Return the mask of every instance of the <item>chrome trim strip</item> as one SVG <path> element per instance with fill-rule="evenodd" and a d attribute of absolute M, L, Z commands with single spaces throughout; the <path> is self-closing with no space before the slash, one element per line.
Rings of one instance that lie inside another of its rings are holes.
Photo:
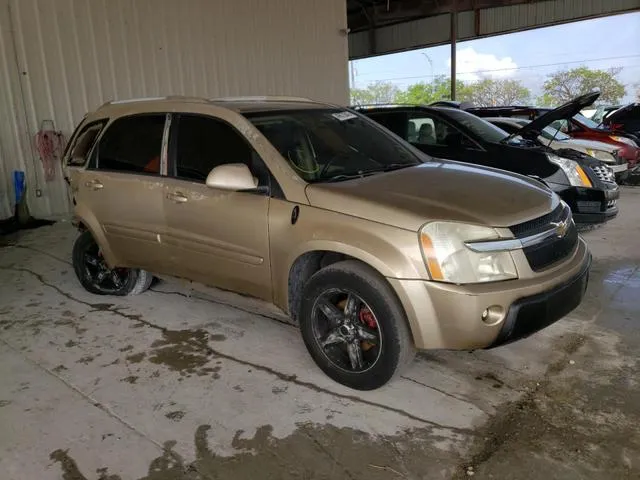
<path fill-rule="evenodd" d="M 478 253 L 491 252 L 510 251 L 522 249 L 523 245 L 520 239 L 500 239 L 496 240 L 477 242 L 465 242 L 465 246 L 471 250 Z"/>
<path fill-rule="evenodd" d="M 160 165 L 160 173 L 163 177 L 168 175 L 168 148 L 169 136 L 171 124 L 172 117 L 170 113 L 167 113 L 165 117 L 165 122 L 161 146 Z"/>
<path fill-rule="evenodd" d="M 569 207 L 564 204 L 563 218 L 558 222 L 551 222 L 552 228 L 546 230 L 542 232 L 519 239 L 502 239 L 474 242 L 465 242 L 465 246 L 471 250 L 478 253 L 509 251 L 518 250 L 541 243 L 551 237 L 556 237 L 561 238 L 565 236 L 569 228 L 573 222 Z"/>

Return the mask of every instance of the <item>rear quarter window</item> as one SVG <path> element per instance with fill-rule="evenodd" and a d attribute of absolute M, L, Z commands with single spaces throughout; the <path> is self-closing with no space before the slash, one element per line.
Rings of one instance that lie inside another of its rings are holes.
<path fill-rule="evenodd" d="M 92 122 L 83 126 L 78 133 L 73 136 L 67 148 L 66 155 L 66 164 L 69 166 L 84 166 L 87 162 L 91 151 L 108 120 L 104 119 L 94 122 Z"/>

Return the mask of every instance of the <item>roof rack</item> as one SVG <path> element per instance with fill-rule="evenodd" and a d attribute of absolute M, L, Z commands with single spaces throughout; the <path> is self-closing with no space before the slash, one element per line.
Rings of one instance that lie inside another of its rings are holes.
<path fill-rule="evenodd" d="M 171 95 L 169 96 L 143 97 L 108 101 L 104 103 L 100 108 L 110 105 L 115 105 L 135 103 L 142 102 L 159 101 L 166 100 L 180 100 L 193 102 L 206 103 L 207 101 L 206 99 L 199 97 L 195 97 L 175 95 Z"/>
<path fill-rule="evenodd" d="M 211 98 L 210 101 L 217 102 L 270 102 L 268 101 L 277 102 L 304 102 L 319 103 L 315 101 L 308 98 L 303 97 L 289 96 L 234 96 L 230 97 L 225 97 Z"/>
<path fill-rule="evenodd" d="M 385 103 L 383 104 L 368 104 L 356 105 L 352 105 L 348 108 L 356 109 L 365 108 L 379 108 L 396 107 L 403 106 L 401 107 L 414 106 L 424 106 L 421 104 L 397 103 Z"/>

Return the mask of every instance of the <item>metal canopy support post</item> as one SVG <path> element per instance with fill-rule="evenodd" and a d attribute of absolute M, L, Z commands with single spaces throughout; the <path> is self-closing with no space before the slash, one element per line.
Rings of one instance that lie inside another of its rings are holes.
<path fill-rule="evenodd" d="M 451 21 L 450 31 L 451 43 L 451 100 L 456 100 L 456 50 L 457 28 L 457 0 L 452 0 Z"/>

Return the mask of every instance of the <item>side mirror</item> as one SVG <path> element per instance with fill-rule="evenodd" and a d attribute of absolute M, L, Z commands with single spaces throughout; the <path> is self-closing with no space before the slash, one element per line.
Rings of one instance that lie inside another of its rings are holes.
<path fill-rule="evenodd" d="M 212 169 L 208 175 L 206 181 L 208 187 L 234 191 L 245 190 L 251 190 L 256 188 L 258 184 L 257 180 L 246 165 L 241 163 L 235 163 L 233 164 L 226 164 L 218 166 Z"/>

